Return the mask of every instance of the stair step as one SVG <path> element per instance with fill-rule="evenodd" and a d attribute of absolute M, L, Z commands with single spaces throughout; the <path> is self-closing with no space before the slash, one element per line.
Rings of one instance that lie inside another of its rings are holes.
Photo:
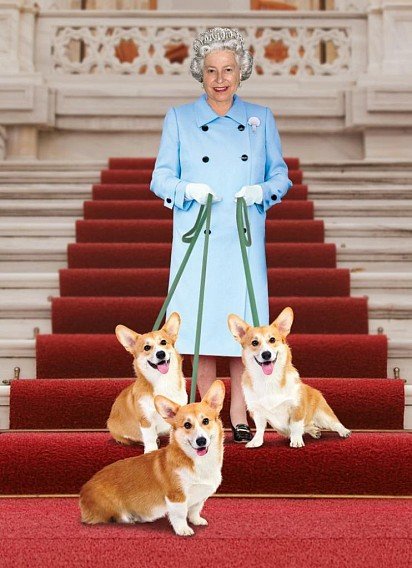
<path fill-rule="evenodd" d="M 6 183 L 0 179 L 0 199 L 43 199 L 47 197 L 55 199 L 90 199 L 95 191 L 97 199 L 107 199 L 106 194 L 116 195 L 115 187 L 120 187 L 119 196 L 129 188 L 129 194 L 134 195 L 133 188 L 140 186 L 144 192 L 150 193 L 148 182 L 141 184 L 114 184 L 86 183 L 73 181 L 69 182 L 53 183 L 54 180 L 43 181 L 39 179 L 33 182 L 29 179 L 18 182 L 13 181 Z M 310 184 L 308 195 L 309 199 L 318 201 L 329 200 L 354 200 L 359 203 L 365 200 L 409 200 L 412 193 L 412 179 L 408 183 L 393 185 L 388 183 L 382 184 L 378 178 L 369 185 L 363 185 L 361 189 L 357 183 L 345 182 L 343 187 L 339 185 L 339 179 L 324 185 L 316 183 L 316 180 Z M 295 184 L 293 188 L 307 188 L 307 184 Z M 109 187 L 114 187 L 110 192 Z"/>
<path fill-rule="evenodd" d="M 387 376 L 387 339 L 384 335 L 320 334 L 291 334 L 289 340 L 294 356 L 294 362 L 302 376 L 311 377 L 321 377 L 340 376 L 370 378 Z M 127 377 L 132 375 L 132 367 L 129 355 L 120 344 L 113 333 L 109 334 L 64 334 L 38 335 L 36 343 L 37 371 L 36 377 L 41 378 L 79 377 L 120 376 Z M 217 372 L 221 377 L 229 374 L 228 357 L 219 357 L 217 361 Z M 185 358 L 184 364 L 185 374 L 190 373 L 190 358 Z"/>
<path fill-rule="evenodd" d="M 134 379 L 63 379 L 29 379 L 13 381 L 11 385 L 11 429 L 104 429 L 113 403 L 122 390 L 131 385 Z M 303 379 L 305 384 L 320 390 L 342 423 L 349 429 L 366 429 L 391 430 L 403 428 L 405 387 L 403 381 L 391 379 L 309 378 Z M 221 418 L 225 427 L 230 429 L 230 405 L 231 379 L 223 377 L 226 393 Z M 59 402 L 64 399 L 70 400 L 70 404 L 63 408 Z M 186 380 L 186 389 L 189 396 L 192 381 Z M 93 414 L 88 411 L 93 404 Z M 197 400 L 201 399 L 197 393 Z"/>
<path fill-rule="evenodd" d="M 106 269 L 94 268 L 64 269 L 60 271 L 60 296 L 132 296 L 147 295 L 147 290 L 150 290 L 150 296 L 165 296 L 168 288 L 169 267 L 162 268 L 124 268 L 120 270 L 110 268 Z M 269 268 L 267 271 L 268 279 L 269 295 L 276 296 L 349 296 L 350 280 L 350 274 L 348 270 L 323 268 Z"/>
<path fill-rule="evenodd" d="M 392 201 L 388 199 L 381 202 L 372 199 L 352 202 L 346 198 L 342 200 L 336 199 L 318 201 L 315 204 L 315 216 L 324 219 L 333 217 L 348 218 L 358 217 L 363 218 L 368 217 L 373 218 L 376 223 L 378 218 L 395 217 L 399 217 L 403 219 L 412 215 L 412 203 L 410 199 Z"/>
<path fill-rule="evenodd" d="M 131 329 L 151 329 L 163 303 L 163 297 L 130 297 L 126 298 L 108 297 L 66 297 L 64 298 L 54 298 L 52 302 L 52 310 L 53 332 L 62 334 L 93 333 L 112 333 L 119 321 Z M 270 321 L 273 321 L 285 306 L 292 305 L 295 314 L 294 325 L 294 333 L 359 334 L 368 333 L 367 304 L 365 298 L 316 298 L 282 297 L 277 296 L 269 298 L 269 305 Z"/>
<path fill-rule="evenodd" d="M 350 283 L 352 293 L 358 296 L 368 294 L 371 299 L 376 298 L 375 294 L 387 293 L 389 295 L 410 295 L 412 291 L 412 273 L 401 272 L 397 273 L 359 272 L 356 271 L 350 274 Z M 29 273 L 0 273 L 0 289 L 24 289 L 30 288 L 52 289 L 58 292 L 59 286 L 59 276 L 56 272 L 46 273 L 33 272 Z M 292 274 L 295 279 L 300 277 L 304 272 L 316 280 L 317 274 L 322 274 L 321 281 L 323 281 L 329 274 L 331 278 L 336 274 L 336 270 L 343 273 L 346 269 L 298 269 L 286 269 Z M 285 269 L 268 269 L 269 278 L 272 273 L 278 279 L 285 276 Z M 104 269 L 107 276 L 111 275 L 111 269 Z M 104 273 L 96 272 L 96 277 Z M 89 274 L 93 275 L 93 270 L 90 270 Z M 320 295 L 326 295 L 323 290 Z M 113 274 L 118 271 L 113 270 Z"/>
<path fill-rule="evenodd" d="M 32 338 L 34 328 L 39 328 L 41 333 L 51 333 L 52 297 L 59 301 L 59 289 L 55 289 L 35 289 L 30 293 L 30 297 L 26 297 L 27 290 L 6 291 L 0 289 L 0 300 L 2 308 L 0 314 L 0 338 Z M 368 304 L 369 328 L 369 333 L 374 334 L 383 333 L 393 340 L 400 339 L 410 336 L 412 332 L 411 318 L 412 312 L 412 303 L 408 300 L 374 302 L 370 300 Z M 155 305 L 150 314 L 153 322 L 162 304 L 162 298 L 159 297 L 153 305 L 153 298 L 140 298 L 144 303 L 142 307 L 146 313 L 150 306 Z M 117 324 L 124 317 L 123 309 L 119 313 Z M 83 302 L 73 303 L 80 306 Z M 119 300 L 119 309 L 121 309 L 121 301 Z M 361 296 L 358 300 L 365 300 Z M 356 300 L 356 295 L 351 297 Z M 293 302 L 294 307 L 297 302 Z"/>
<path fill-rule="evenodd" d="M 410 433 L 394 432 L 354 432 L 348 439 L 340 439 L 337 434 L 325 433 L 320 440 L 307 439 L 305 449 L 291 449 L 287 439 L 276 434 L 266 432 L 264 446 L 250 451 L 231 441 L 231 435 L 226 438 L 222 475 L 223 481 L 217 492 L 223 494 L 246 494 L 337 495 L 412 495 L 412 490 L 412 437 Z M 1 474 L 0 485 L 3 494 L 51 494 L 55 493 L 76 494 L 84 483 L 97 471 L 106 465 L 118 460 L 142 454 L 142 446 L 122 447 L 115 443 L 108 433 L 96 432 L 68 433 L 40 432 L 5 432 L 0 437 Z M 268 467 L 268 463 L 276 463 L 276 468 Z M 168 441 L 163 439 L 163 445 Z"/>
<path fill-rule="evenodd" d="M 146 224 L 152 226 L 151 221 L 142 220 L 138 221 L 124 220 L 117 222 L 110 220 L 103 221 L 95 220 L 67 220 L 59 217 L 54 222 L 30 218 L 20 217 L 18 218 L 0 218 L 0 248 L 22 248 L 22 242 L 28 246 L 38 248 L 47 243 L 41 238 L 46 238 L 54 241 L 58 236 L 60 245 L 66 246 L 76 240 L 76 224 L 78 228 L 78 242 L 92 241 L 91 233 L 95 233 L 93 240 L 117 241 L 127 238 L 124 229 L 129 225 L 136 225 L 136 235 L 143 231 Z M 334 220 L 325 223 L 321 220 L 312 221 L 280 220 L 266 220 L 266 236 L 270 238 L 270 226 L 283 226 L 283 230 L 272 233 L 283 240 L 291 239 L 293 234 L 293 225 L 309 224 L 312 228 L 311 232 L 304 232 L 305 241 L 320 242 L 324 234 L 324 241 L 344 248 L 348 246 L 367 246 L 376 245 L 376 239 L 384 240 L 386 246 L 395 246 L 402 245 L 404 239 L 412 237 L 412 222 L 398 219 L 388 219 L 380 223 L 364 220 L 360 223 L 346 223 Z M 152 228 L 153 239 L 158 241 L 166 235 L 168 230 L 172 231 L 172 220 L 162 220 L 159 225 L 166 227 L 160 232 Z M 94 228 L 102 225 L 101 238 Z M 115 229 L 110 230 L 111 224 L 116 225 Z"/>
<path fill-rule="evenodd" d="M 37 397 L 31 395 L 30 399 L 35 405 L 29 404 L 29 409 L 20 407 L 20 413 L 16 410 L 16 406 L 13 402 L 13 426 L 19 417 L 32 427 L 30 423 L 31 418 L 39 425 L 45 426 L 44 421 L 47 415 L 52 422 L 54 428 L 68 428 L 64 415 L 59 412 L 59 407 L 53 403 L 46 414 L 44 408 L 50 404 L 50 400 L 46 395 L 44 401 L 39 401 L 39 394 L 50 391 L 54 385 L 58 385 L 58 389 L 70 388 L 70 383 L 76 383 L 76 392 L 71 394 L 72 405 L 65 405 L 66 412 L 73 413 L 84 405 L 93 404 L 94 409 L 93 417 L 105 417 L 110 410 L 111 402 L 105 402 L 102 389 L 96 389 L 94 385 L 99 385 L 99 381 L 107 381 L 108 387 L 104 392 L 111 391 L 112 387 L 122 383 L 123 379 L 48 379 L 24 379 L 18 382 L 19 392 L 24 391 L 21 383 L 30 382 L 36 385 Z M 341 405 L 347 404 L 348 399 L 345 393 L 348 386 L 354 386 L 354 382 L 360 381 L 361 386 L 368 383 L 368 389 L 364 392 L 369 396 L 383 384 L 389 382 L 397 384 L 395 379 L 360 379 L 304 379 L 322 391 L 328 400 L 330 396 L 328 389 L 325 385 L 332 387 L 334 381 L 344 381 L 346 386 L 345 392 L 342 391 Z M 11 387 L 16 388 L 17 384 L 7 385 L 0 380 L 0 429 L 10 429 L 10 393 Z M 404 389 L 405 404 L 403 420 L 403 428 L 412 430 L 412 385 L 405 384 Z M 76 422 L 76 427 L 90 427 L 91 415 L 88 408 L 82 415 L 80 422 Z M 373 409 L 373 417 L 375 421 L 386 420 L 385 415 Z M 359 418 L 364 415 L 363 411 L 352 415 L 350 419 Z M 323 381 L 317 387 L 312 382 Z M 386 400 L 381 410 L 388 408 Z M 386 393 L 394 391 L 394 387 L 390 387 Z M 230 380 L 226 386 L 230 389 Z M 97 391 L 100 398 L 95 397 Z M 394 398 L 390 404 L 395 404 Z M 42 390 L 45 384 L 46 391 Z M 124 381 L 130 383 L 131 379 Z M 6 378 L 12 378 L 11 374 Z M 74 425 L 74 421 L 69 423 Z"/>
<path fill-rule="evenodd" d="M 0 378 L 13 378 L 13 368 L 18 365 L 21 369 L 21 377 L 31 378 L 37 376 L 36 369 L 36 343 L 34 339 L 0 339 Z M 408 384 L 412 384 L 412 340 L 401 340 L 397 339 L 388 341 L 388 356 L 387 369 L 379 375 L 382 376 L 393 377 L 393 370 L 396 366 L 400 368 L 400 376 L 406 380 Z M 126 365 L 122 364 L 127 370 L 123 374 L 120 366 L 118 370 L 117 376 L 128 376 L 131 371 L 130 361 L 126 360 Z M 123 360 L 123 355 L 121 346 L 119 345 L 120 350 L 119 355 L 122 362 Z M 103 369 L 99 376 L 107 376 L 107 374 Z M 81 336 L 83 343 L 87 336 Z M 71 340 L 70 336 L 65 336 L 67 341 Z M 318 337 L 325 339 L 324 335 Z M 107 338 L 108 336 L 98 336 Z"/>
<path fill-rule="evenodd" d="M 316 201 L 314 205 L 314 217 L 329 223 L 339 217 L 342 222 L 350 222 L 355 216 L 361 224 L 373 215 L 375 222 L 383 223 L 390 218 L 403 218 L 412 216 L 412 205 L 410 200 L 400 200 L 392 202 L 384 201 L 380 203 L 374 200 L 366 201 L 359 204 L 346 201 L 331 200 L 327 201 Z M 19 217 L 43 217 L 45 222 L 49 216 L 82 218 L 84 199 L 74 199 L 4 199 L 1 203 L 0 217 L 14 218 Z M 310 207 L 311 201 L 285 200 L 282 204 L 271 208 L 267 214 L 268 218 L 277 217 L 283 209 L 293 212 L 295 208 Z M 96 202 L 86 200 L 87 207 L 86 212 L 87 218 L 97 218 L 89 215 L 98 215 L 97 210 L 103 209 L 110 204 L 110 200 Z M 149 203 L 159 208 L 159 215 L 164 215 L 160 218 L 172 218 L 172 213 L 169 209 L 164 207 L 163 202 L 150 199 Z M 292 216 L 288 218 L 298 218 Z"/>
<path fill-rule="evenodd" d="M 171 245 L 162 243 L 79 243 L 68 245 L 68 264 L 70 268 L 168 268 L 170 264 Z M 303 267 L 312 268 L 320 267 L 325 268 L 336 268 L 336 250 L 334 244 L 312 243 L 266 243 L 267 268 Z"/>
<path fill-rule="evenodd" d="M 81 200 L 91 199 L 92 195 L 92 187 L 88 184 L 59 184 L 61 185 L 34 183 L 36 184 L 27 184 L 4 185 L 0 185 L 0 200 L 32 200 L 34 199 L 43 200 L 47 197 L 49 199 Z"/>

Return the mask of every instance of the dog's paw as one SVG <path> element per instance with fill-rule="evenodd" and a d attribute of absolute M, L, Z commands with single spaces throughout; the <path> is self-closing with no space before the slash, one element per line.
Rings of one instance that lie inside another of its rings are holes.
<path fill-rule="evenodd" d="M 263 444 L 263 439 L 259 439 L 253 438 L 252 440 L 248 442 L 245 446 L 247 448 L 254 448 L 261 447 Z"/>
<path fill-rule="evenodd" d="M 186 525 L 179 526 L 178 528 L 175 528 L 175 533 L 180 536 L 190 536 L 194 535 L 194 533 L 193 529 L 186 524 Z"/>
<path fill-rule="evenodd" d="M 344 428 L 339 431 L 339 436 L 343 438 L 348 438 L 352 434 L 351 430 Z"/>
<path fill-rule="evenodd" d="M 317 428 L 313 428 L 313 429 L 307 431 L 307 432 L 312 438 L 316 439 L 320 439 L 321 437 L 321 430 Z"/>
<path fill-rule="evenodd" d="M 297 437 L 292 437 L 290 440 L 290 447 L 294 448 L 298 448 L 306 446 L 305 445 L 303 439 L 301 436 L 295 436 Z"/>
<path fill-rule="evenodd" d="M 194 525 L 197 526 L 206 526 L 208 525 L 208 521 L 204 518 L 200 516 L 196 516 L 198 517 L 190 518 L 189 517 L 189 522 Z"/>

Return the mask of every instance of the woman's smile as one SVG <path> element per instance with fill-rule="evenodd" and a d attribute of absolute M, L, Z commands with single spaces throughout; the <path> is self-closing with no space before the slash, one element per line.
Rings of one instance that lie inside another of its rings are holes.
<path fill-rule="evenodd" d="M 234 52 L 229 50 L 218 50 L 208 54 L 205 58 L 203 73 L 203 84 L 207 97 L 207 102 L 218 114 L 223 115 L 228 111 L 232 104 L 234 95 L 240 83 L 240 69 Z"/>

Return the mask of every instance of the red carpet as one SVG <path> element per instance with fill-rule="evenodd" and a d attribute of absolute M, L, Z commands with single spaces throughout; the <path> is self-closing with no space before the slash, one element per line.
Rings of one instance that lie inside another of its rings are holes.
<path fill-rule="evenodd" d="M 336 433 L 324 433 L 319 441 L 305 435 L 305 447 L 298 450 L 290 448 L 288 440 L 272 432 L 266 432 L 264 446 L 250 450 L 227 439 L 222 473 L 223 481 L 218 493 L 325 495 L 377 495 L 412 496 L 412 446 L 410 433 L 354 433 L 347 439 L 341 439 Z M 109 463 L 131 456 L 139 455 L 144 451 L 141 445 L 125 447 L 119 445 L 107 433 L 93 432 L 59 433 L 47 432 L 13 432 L 0 434 L 0 494 L 29 494 L 78 493 L 82 485 L 96 472 Z"/>
<path fill-rule="evenodd" d="M 131 243 L 136 242 L 159 243 L 171 242 L 172 236 L 172 219 L 154 220 L 143 219 L 135 220 L 81 220 L 76 222 L 76 242 L 95 242 L 99 243 L 110 242 L 126 242 Z M 268 220 L 266 224 L 266 242 L 293 242 L 322 243 L 324 239 L 324 221 L 304 220 Z"/>
<path fill-rule="evenodd" d="M 170 264 L 171 245 L 167 243 L 82 243 L 68 245 L 68 268 L 169 268 Z M 334 244 L 313 243 L 266 243 L 267 268 L 336 268 L 336 248 Z"/>
<path fill-rule="evenodd" d="M 91 297 L 104 296 L 113 296 L 120 297 L 146 295 L 149 289 L 151 297 L 157 296 L 166 297 L 169 275 L 169 268 L 114 269 L 72 268 L 60 270 L 60 297 L 71 296 L 87 296 Z M 350 296 L 350 273 L 348 269 L 332 269 L 270 268 L 268 272 L 268 287 L 270 296 L 280 296 L 339 297 Z M 96 287 L 96 282 L 100 283 Z"/>
<path fill-rule="evenodd" d="M 316 335 L 294 334 L 288 339 L 292 349 L 294 363 L 303 377 L 324 377 L 381 378 L 386 376 L 387 356 L 387 340 L 385 336 L 361 335 Z M 62 334 L 38 335 L 36 339 L 37 378 L 133 377 L 131 357 L 120 344 L 114 334 Z M 217 360 L 217 376 L 229 376 L 228 361 L 220 356 Z M 186 356 L 183 367 L 186 376 L 191 376 L 190 359 Z"/>
<path fill-rule="evenodd" d="M 10 413 L 10 429 L 100 429 L 105 428 L 112 404 L 120 391 L 131 383 L 132 379 L 41 379 L 14 381 L 11 386 Z M 405 399 L 403 381 L 391 379 L 353 379 L 347 378 L 317 379 L 312 378 L 303 380 L 308 384 L 322 391 L 326 399 L 345 426 L 351 429 L 402 429 Z M 230 394 L 230 379 L 224 379 L 226 387 L 226 398 L 221 416 L 225 427 L 230 428 L 229 408 Z M 188 394 L 190 390 L 190 379 L 187 383 Z"/>
<path fill-rule="evenodd" d="M 209 499 L 204 506 L 204 515 L 209 523 L 209 527 L 195 527 L 195 536 L 184 538 L 175 536 L 167 520 L 163 519 L 150 523 L 129 526 L 109 525 L 83 526 L 80 522 L 77 498 L 57 499 L 5 499 L 0 502 L 4 513 L 0 519 L 2 566 L 6 568 L 55 568 L 68 567 L 129 568 L 133 566 L 156 568 L 175 567 L 185 568 L 189 566 L 231 568 L 280 566 L 284 568 L 396 568 L 408 568 L 412 559 L 412 502 L 407 500 L 291 499 Z"/>
<path fill-rule="evenodd" d="M 106 297 L 92 298 L 66 297 L 64 298 L 54 298 L 52 302 L 52 311 L 53 333 L 105 333 L 112 334 L 116 326 L 119 322 L 133 329 L 150 330 L 162 306 L 162 298 L 154 297 Z M 270 321 L 273 321 L 285 306 L 293 306 L 295 318 L 293 327 L 294 333 L 319 334 L 364 334 L 368 333 L 367 300 L 363 298 L 350 298 L 270 297 Z"/>

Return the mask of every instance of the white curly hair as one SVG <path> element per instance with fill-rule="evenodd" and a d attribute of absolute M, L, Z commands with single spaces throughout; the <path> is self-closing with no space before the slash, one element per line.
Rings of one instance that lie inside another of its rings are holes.
<path fill-rule="evenodd" d="M 248 79 L 252 73 L 253 65 L 253 58 L 250 52 L 244 48 L 244 40 L 238 29 L 230 28 L 215 27 L 203 32 L 193 41 L 193 47 L 195 54 L 190 64 L 190 70 L 193 77 L 200 82 L 203 83 L 203 69 L 205 56 L 214 51 L 223 50 L 229 50 L 234 52 L 238 64 L 241 72 L 241 81 Z"/>

